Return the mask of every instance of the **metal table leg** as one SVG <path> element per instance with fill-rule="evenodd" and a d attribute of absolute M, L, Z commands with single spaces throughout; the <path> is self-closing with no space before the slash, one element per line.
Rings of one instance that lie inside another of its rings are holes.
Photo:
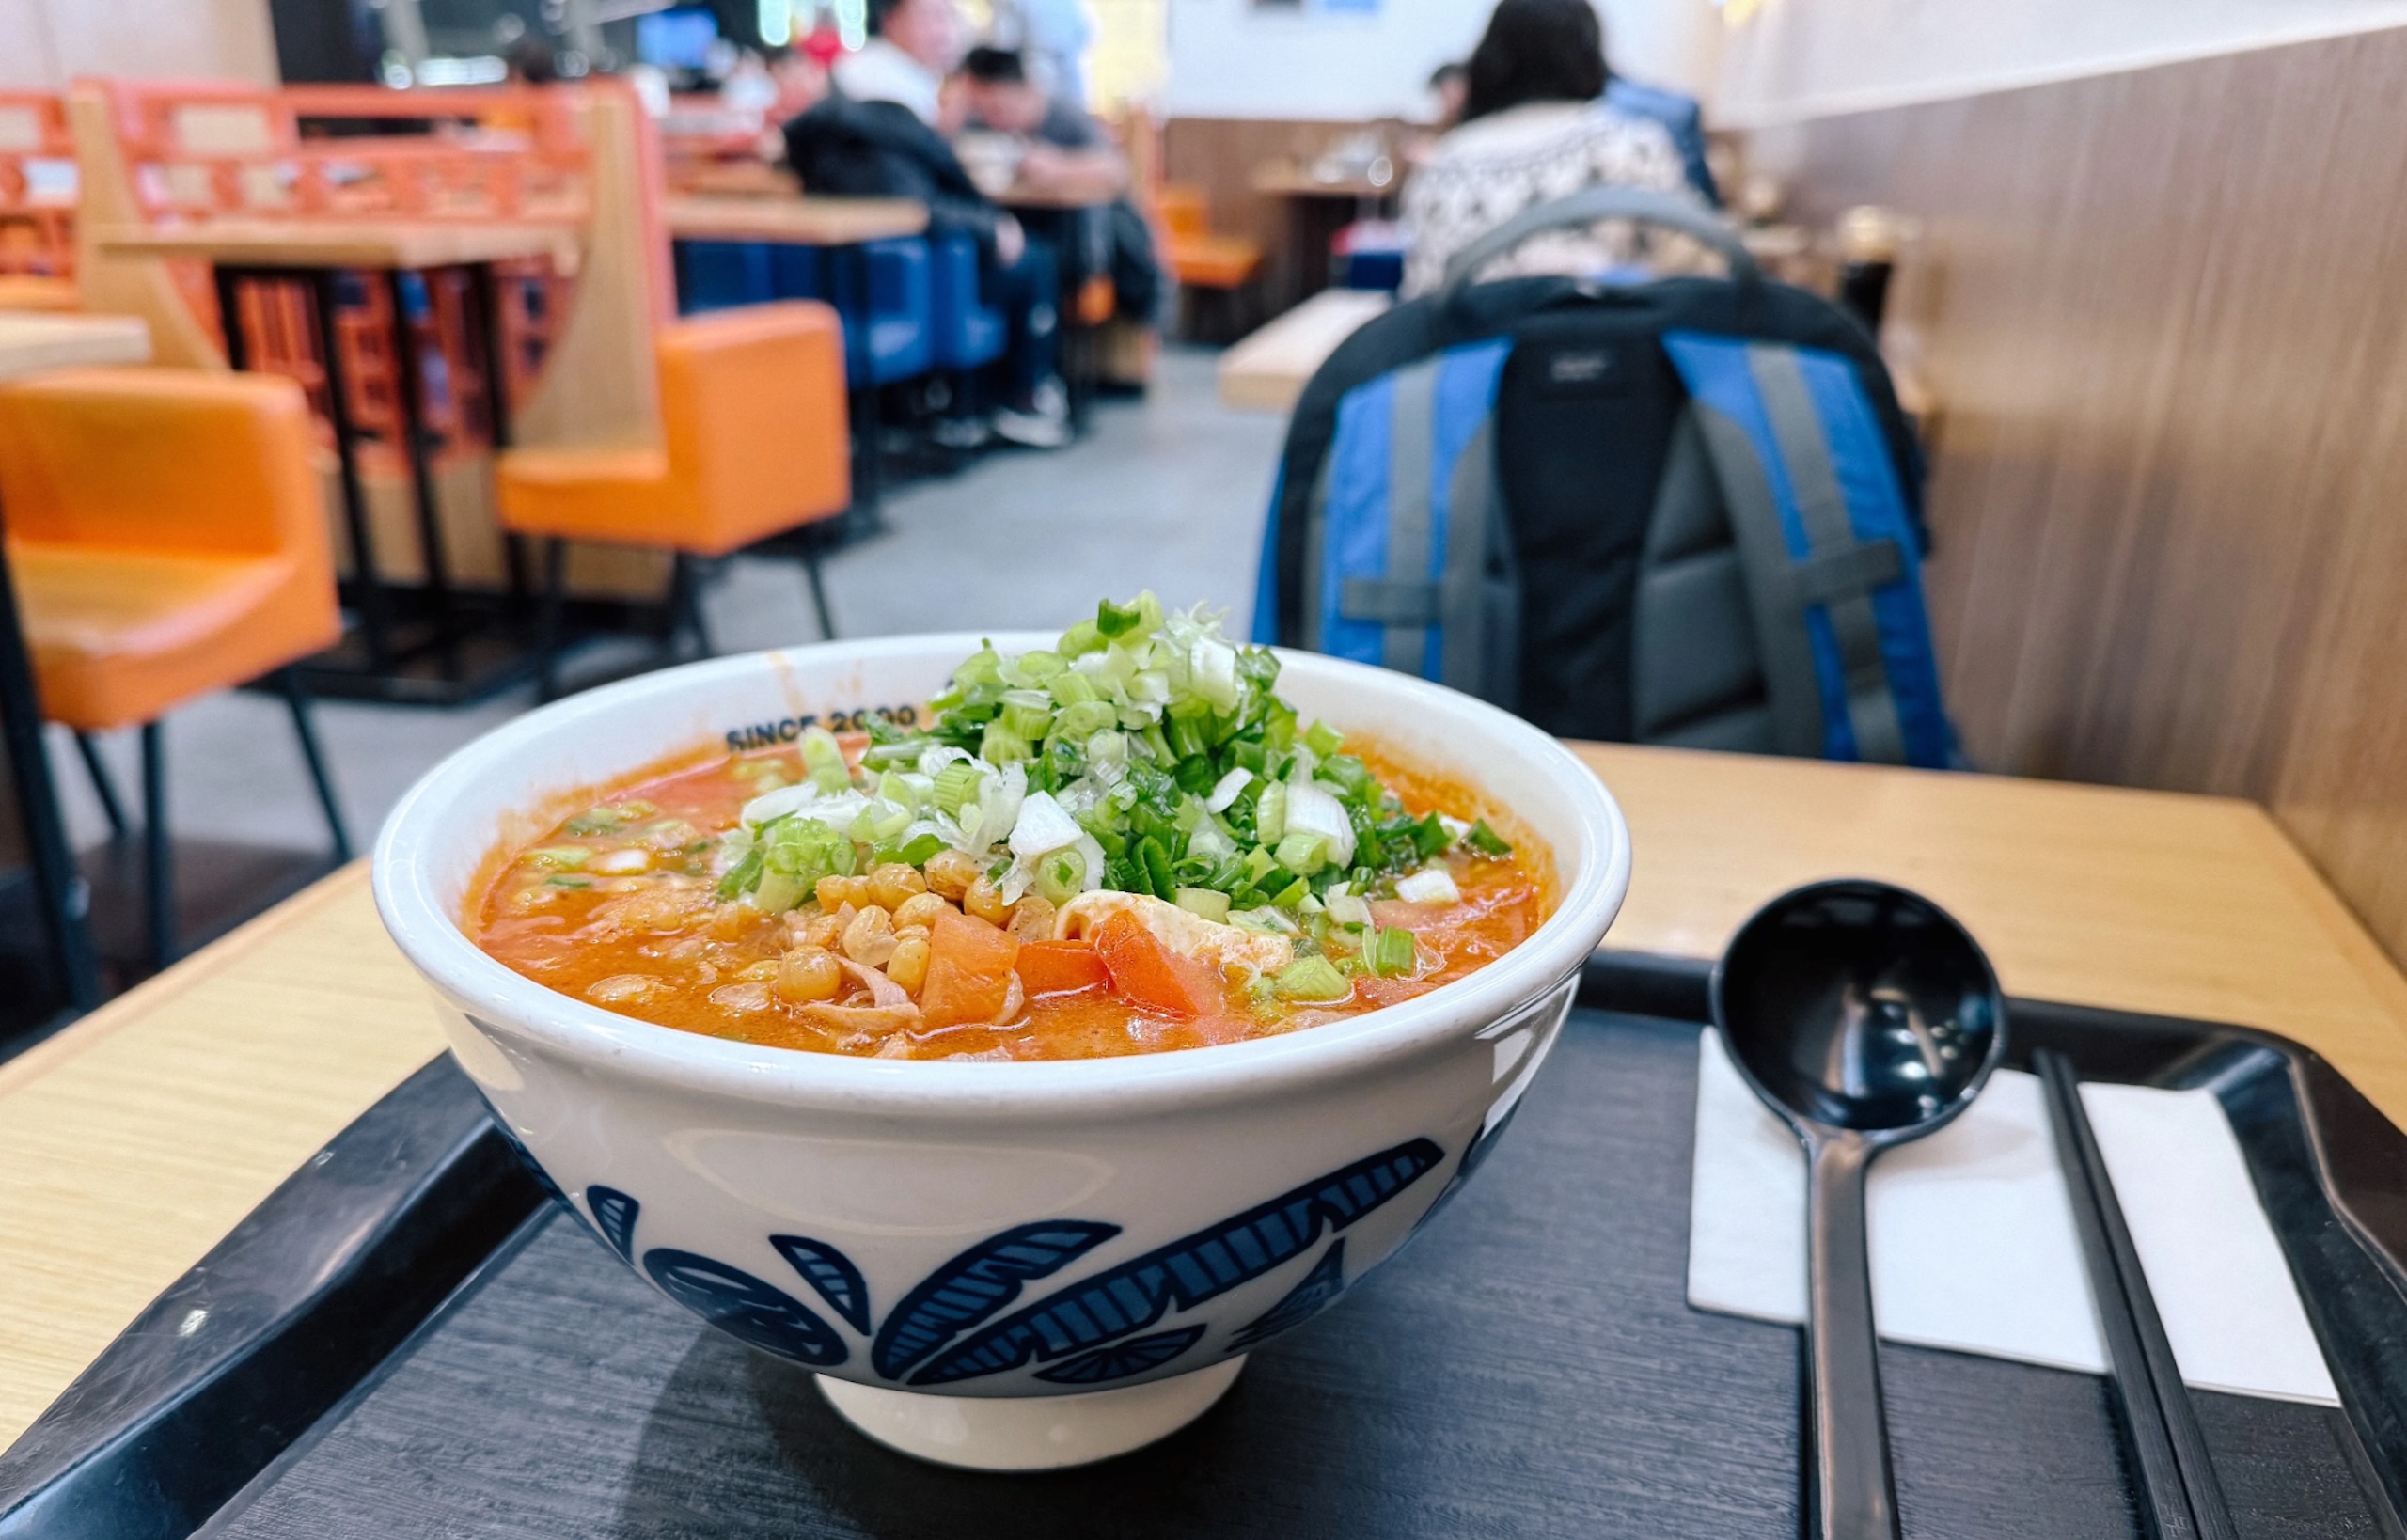
<path fill-rule="evenodd" d="M 391 314 L 389 338 L 395 359 L 400 431 L 410 470 L 421 551 L 425 594 L 433 615 L 440 645 L 448 647 L 459 620 L 451 602 L 446 552 L 423 415 L 423 383 L 419 357 L 404 301 L 403 273 L 388 269 L 383 275 Z M 432 313 L 433 292 L 419 275 Z"/>
<path fill-rule="evenodd" d="M 306 282 L 310 293 L 315 329 L 323 357 L 329 414 L 338 459 L 346 534 L 350 541 L 361 635 L 370 670 L 382 672 L 388 667 L 392 653 L 388 599 L 376 568 L 340 357 L 336 315 L 336 274 L 326 269 L 302 274 L 284 269 L 250 269 L 222 265 L 214 269 L 215 287 L 228 363 L 238 371 L 250 366 L 239 306 L 240 287 L 244 281 Z"/>
<path fill-rule="evenodd" d="M 496 457 L 511 446 L 511 403 L 509 400 L 509 362 L 502 335 L 497 279 L 492 263 L 469 264 L 469 292 L 476 311 L 476 329 L 485 376 L 489 443 Z M 513 604 L 523 609 L 530 596 L 527 543 L 521 535 L 505 530 L 502 539 L 507 578 Z"/>

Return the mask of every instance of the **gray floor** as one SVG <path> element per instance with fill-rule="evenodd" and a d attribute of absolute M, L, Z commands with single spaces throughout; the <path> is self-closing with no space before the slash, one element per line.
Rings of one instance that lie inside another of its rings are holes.
<path fill-rule="evenodd" d="M 1166 354 L 1148 400 L 1099 405 L 1088 438 L 1061 452 L 992 454 L 952 479 L 918 482 L 888 498 L 889 533 L 837 556 L 826 568 L 839 630 L 849 637 L 968 628 L 1060 627 L 1091 611 L 1097 599 L 1152 589 L 1172 606 L 1205 601 L 1230 609 L 1232 628 L 1247 623 L 1261 525 L 1284 426 L 1282 417 L 1226 412 L 1213 395 L 1214 354 L 1178 349 Z M 179 836 L 307 848 L 323 843 L 323 829 L 280 701 L 230 692 L 196 702 L 168 718 L 170 824 Z M 354 839 L 363 848 L 410 783 L 448 753 L 531 704 L 531 694 L 452 712 L 324 703 L 320 716 Z M 717 646 L 731 652 L 817 639 L 799 570 L 793 563 L 736 560 L 706 596 Z M 58 737 L 52 752 L 77 844 L 99 841 L 106 828 L 70 744 Z M 132 734 L 103 746 L 128 794 L 138 786 Z"/>

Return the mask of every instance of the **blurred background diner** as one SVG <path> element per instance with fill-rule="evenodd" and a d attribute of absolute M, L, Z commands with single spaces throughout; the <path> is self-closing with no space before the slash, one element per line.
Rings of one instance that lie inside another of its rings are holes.
<path fill-rule="evenodd" d="M 2407 756 L 2400 697 L 2398 322 L 2382 258 L 2402 195 L 2385 161 L 2407 30 L 2380 7 L 2322 0 L 2282 21 L 2242 8 L 2029 6 L 1939 16 L 1903 0 L 9 0 L 0 12 L 0 491 L 14 605 L 0 620 L 9 758 L 0 843 L 0 952 L 28 983 L 0 1002 L 0 1044 L 121 990 L 351 856 L 420 771 L 504 717 L 605 679 L 714 652 L 918 631 L 1055 625 L 1141 588 L 1293 641 L 1271 504 L 1325 511 L 1328 489 L 1284 482 L 1351 430 L 1375 338 L 1395 370 L 1482 338 L 1479 306 L 1550 278 L 1565 312 L 1667 278 L 1761 300 L 1753 274 L 1827 304 L 1895 447 L 1921 584 L 1956 768 L 2240 795 L 2264 802 L 2393 956 L 2407 951 Z M 1497 487 L 1642 463 L 1650 480 L 1667 452 L 1560 417 L 1494 427 Z M 1604 193 L 1653 200 L 1525 231 L 1548 205 Z M 1636 622 L 1586 589 L 1577 648 Z M 1545 386 L 1587 401 L 1616 366 L 1601 353 Z M 1613 558 L 1644 571 L 1665 553 L 1634 535 Z"/>

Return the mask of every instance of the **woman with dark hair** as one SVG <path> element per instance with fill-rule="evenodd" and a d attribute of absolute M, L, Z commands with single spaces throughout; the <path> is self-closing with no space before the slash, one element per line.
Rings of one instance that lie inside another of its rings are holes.
<path fill-rule="evenodd" d="M 1500 0 L 1470 61 L 1462 123 L 1444 135 L 1404 189 L 1404 221 L 1410 243 L 1403 292 L 1408 296 L 1435 290 L 1455 253 L 1526 209 L 1596 185 L 1628 186 L 1678 194 L 1688 186 L 1683 161 L 1661 124 L 1624 113 L 1603 100 L 1610 77 L 1600 23 L 1589 0 Z M 1650 255 L 1641 233 L 1617 222 L 1536 237 L 1482 272 L 1483 278 L 1528 273 L 1595 273 L 1639 262 Z"/>

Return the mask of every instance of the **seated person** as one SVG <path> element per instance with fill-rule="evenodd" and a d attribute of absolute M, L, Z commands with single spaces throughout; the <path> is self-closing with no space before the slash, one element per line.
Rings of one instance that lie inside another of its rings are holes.
<path fill-rule="evenodd" d="M 1707 147 L 1699 103 L 1692 98 L 1675 91 L 1641 84 L 1616 72 L 1609 79 L 1604 97 L 1606 103 L 1634 117 L 1651 118 L 1666 128 L 1682 157 L 1690 187 L 1708 203 L 1717 208 L 1723 203 L 1707 158 Z"/>
<path fill-rule="evenodd" d="M 1031 225 L 1042 224 L 1062 256 L 1066 281 L 1074 287 L 1096 273 L 1111 277 L 1117 312 L 1151 326 L 1164 293 L 1150 228 L 1125 196 L 1130 181 L 1127 163 L 1105 129 L 1087 112 L 1061 97 L 1049 95 L 1031 80 L 1021 54 L 991 47 L 971 48 L 958 78 L 966 131 L 1009 135 L 1021 142 L 1014 183 L 1032 193 L 1088 207 L 1064 210 L 1048 219 L 1030 215 Z"/>
<path fill-rule="evenodd" d="M 1459 124 L 1468 89 L 1468 69 L 1463 63 L 1451 61 L 1438 66 L 1427 80 L 1427 109 L 1421 125 L 1408 130 L 1399 149 L 1399 158 L 1408 169 L 1419 167 L 1434 153 L 1442 135 Z"/>
<path fill-rule="evenodd" d="M 1408 298 L 1437 290 L 1454 255 L 1526 209 L 1595 186 L 1613 185 L 1685 194 L 1689 184 L 1680 154 L 1660 122 L 1626 113 L 1602 99 L 1609 77 L 1598 18 L 1588 0 L 1501 0 L 1469 64 L 1463 121 L 1443 137 L 1404 188 L 1403 219 L 1410 244 L 1402 292 Z M 1486 269 L 1484 278 L 1534 273 L 1593 274 L 1653 259 L 1660 236 L 1619 221 L 1537 236 Z M 1691 244 L 1680 239 L 1675 248 L 1686 260 Z"/>
<path fill-rule="evenodd" d="M 1053 448 L 1067 443 L 1067 396 L 1059 372 L 1058 270 L 1054 252 L 981 193 L 937 130 L 943 76 L 957 58 L 961 27 L 952 0 L 871 0 L 872 38 L 864 47 L 837 63 L 829 95 L 786 125 L 787 159 L 808 192 L 838 196 L 911 197 L 929 207 L 932 228 L 965 231 L 977 242 L 992 302 L 1004 313 L 1009 334 L 1004 362 L 1005 399 L 992 424 L 999 436 L 1031 447 Z"/>

